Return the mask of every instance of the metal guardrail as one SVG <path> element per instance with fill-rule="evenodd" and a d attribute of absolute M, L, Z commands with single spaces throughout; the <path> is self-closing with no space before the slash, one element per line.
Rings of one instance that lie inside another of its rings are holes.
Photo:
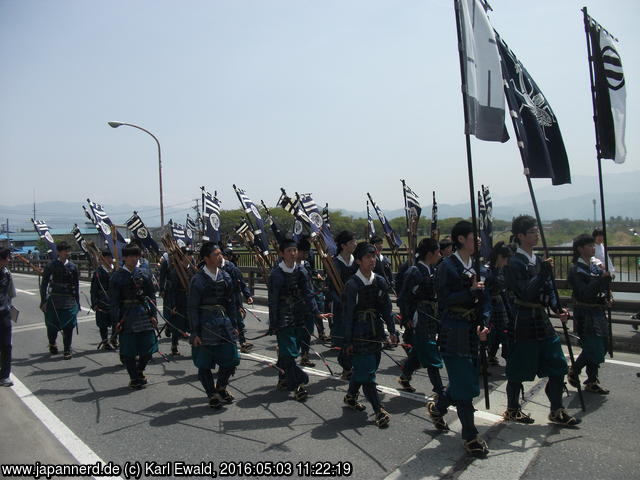
<path fill-rule="evenodd" d="M 640 247 L 610 247 L 609 254 L 616 271 L 616 278 L 612 285 L 613 292 L 640 293 Z M 559 288 L 564 289 L 568 288 L 566 278 L 572 262 L 572 249 L 568 247 L 550 247 L 549 252 L 550 256 L 554 258 L 556 279 Z M 244 251 L 235 251 L 239 258 L 238 265 L 244 269 L 249 269 L 256 266 L 252 253 Z M 315 256 L 315 268 L 322 271 L 322 266 L 319 258 Z M 406 252 L 399 252 L 400 262 L 404 262 L 408 259 Z M 383 255 L 390 256 L 390 251 L 383 250 Z M 536 249 L 537 253 L 541 253 L 541 249 Z"/>
<path fill-rule="evenodd" d="M 613 292 L 640 293 L 640 247 L 611 247 L 609 250 L 611 259 L 616 270 L 616 278 L 612 285 Z M 566 278 L 572 259 L 572 252 L 570 247 L 549 247 L 549 255 L 555 259 L 555 271 L 558 288 L 563 289 L 568 289 Z M 264 284 L 263 280 L 257 267 L 253 253 L 245 250 L 235 250 L 238 259 L 237 263 L 247 279 L 249 287 L 253 290 L 257 284 Z M 72 254 L 72 260 L 78 267 L 82 280 L 90 280 L 92 273 L 91 264 L 80 254 Z M 9 267 L 13 272 L 33 273 L 31 268 L 13 256 Z M 50 260 L 42 260 L 34 258 L 29 259 L 34 265 L 44 268 Z M 316 254 L 314 258 L 315 268 L 322 271 L 320 259 Z M 406 252 L 399 252 L 400 261 L 404 262 L 407 258 Z M 152 264 L 152 270 L 157 273 L 157 265 Z M 388 256 L 390 252 L 383 249 L 383 254 Z"/>
<path fill-rule="evenodd" d="M 614 283 L 640 283 L 640 247 L 610 247 L 608 251 L 616 273 L 616 279 Z M 566 279 L 567 274 L 572 262 L 572 249 L 569 247 L 549 247 L 549 254 L 554 260 L 556 277 L 559 279 Z M 541 247 L 534 250 L 538 253 L 542 252 Z"/>
<path fill-rule="evenodd" d="M 640 247 L 630 246 L 628 247 L 609 247 L 609 254 L 616 271 L 616 283 L 640 283 Z M 567 274 L 571 265 L 572 251 L 570 247 L 549 247 L 549 254 L 555 261 L 555 273 L 558 280 L 566 279 Z M 245 250 L 235 250 L 238 260 L 238 267 L 257 267 L 253 253 Z M 83 255 L 74 253 L 71 257 L 81 270 L 90 275 L 90 265 Z M 11 269 L 16 272 L 29 270 L 28 266 L 16 258 L 12 258 Z M 32 263 L 43 268 L 48 263 L 48 259 L 41 260 L 34 257 L 29 259 Z M 407 260 L 407 251 L 402 251 L 397 253 L 401 263 Z M 322 266 L 319 258 L 315 256 L 315 268 L 321 270 Z M 383 255 L 390 256 L 390 251 L 383 249 Z M 541 253 L 542 248 L 535 248 L 536 252 Z"/>

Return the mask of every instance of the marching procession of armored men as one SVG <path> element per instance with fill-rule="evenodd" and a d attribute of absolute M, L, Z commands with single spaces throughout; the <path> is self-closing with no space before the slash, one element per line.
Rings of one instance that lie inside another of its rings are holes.
<path fill-rule="evenodd" d="M 507 408 L 502 414 L 504 421 L 530 425 L 536 420 L 521 408 L 522 383 L 545 377 L 549 423 L 574 429 L 581 421 L 565 407 L 564 394 L 577 395 L 584 410 L 584 395 L 609 395 L 598 370 L 611 346 L 611 318 L 607 318 L 614 271 L 606 252 L 606 228 L 580 234 L 573 241 L 573 260 L 567 277 L 572 299 L 571 308 L 562 307 L 530 178 L 550 178 L 555 186 L 570 182 L 569 163 L 555 115 L 530 75 L 487 20 L 484 1 L 464 0 L 455 2 L 461 67 L 470 197 L 471 221 L 462 220 L 440 236 L 434 192 L 431 235 L 418 239 L 417 228 L 421 210 L 417 196 L 402 179 L 407 230 L 404 243 L 367 192 L 367 196 L 383 229 L 383 237 L 376 235 L 371 217 L 365 239 L 348 230 L 331 232 L 328 208 L 321 212 L 309 194 L 289 196 L 283 189 L 277 205 L 295 218 L 292 233 L 280 230 L 263 201 L 261 210 L 242 189 L 232 185 L 246 218 L 234 229 L 267 289 L 268 321 L 264 334 L 249 339 L 244 319 L 254 298 L 228 240 L 220 237 L 220 201 L 202 187 L 202 214 L 198 225 L 161 224 L 161 248 L 136 212 L 126 223 L 132 239 L 126 242 L 100 204 L 90 201 L 84 211 L 101 236 L 104 247 L 84 240 L 77 226 L 72 233 L 92 266 L 90 301 L 100 335 L 97 349 L 116 351 L 134 392 L 148 387 L 145 371 L 163 335 L 170 337 L 172 357 L 179 357 L 187 344 L 210 409 L 235 408 L 230 388 L 242 354 L 250 352 L 257 337 L 275 336 L 278 362 L 267 364 L 279 373 L 272 390 L 289 393 L 291 402 L 305 402 L 314 389 L 307 371 L 317 356 L 334 376 L 322 349 L 335 350 L 341 371 L 334 373 L 349 384 L 342 405 L 357 412 L 369 410 L 378 429 L 393 428 L 393 421 L 377 391 L 376 374 L 384 354 L 397 364 L 397 384 L 402 391 L 415 392 L 415 371 L 425 369 L 432 390 L 422 415 L 440 432 L 450 431 L 445 416 L 453 406 L 461 424 L 462 448 L 471 457 L 488 456 L 488 443 L 479 435 L 474 418 L 474 399 L 483 394 L 489 407 L 488 368 L 505 363 Z M 536 217 L 522 214 L 512 219 L 510 241 L 493 243 L 486 227 L 490 214 L 488 188 L 478 193 L 477 218 L 469 135 L 481 140 L 505 142 L 505 97 L 512 120 Z M 40 298 L 50 355 L 71 360 L 80 304 L 79 270 L 70 257 L 72 246 L 64 241 L 55 243 L 44 220 L 31 219 L 47 248 L 51 260 L 44 269 L 31 265 L 41 277 Z M 625 92 L 620 62 L 609 34 L 583 10 L 589 48 L 596 52 L 589 57 L 598 143 L 597 157 L 624 161 L 624 99 L 612 100 Z M 16 296 L 9 269 L 10 249 L 0 249 L 1 385 L 10 387 L 12 297 Z M 567 322 L 572 315 L 582 351 L 574 359 Z M 402 348 L 407 356 L 400 364 L 387 351 Z M 599 99 L 606 94 L 609 117 L 605 118 Z M 559 335 L 550 318 L 558 317 L 564 338 Z M 533 252 L 540 243 L 545 255 Z M 382 254 L 385 239 L 390 253 Z M 192 232 L 200 231 L 198 242 Z"/>
<path fill-rule="evenodd" d="M 605 311 L 608 304 L 611 276 L 602 259 L 596 258 L 596 243 L 602 243 L 602 231 L 580 235 L 573 241 L 573 264 L 568 277 L 574 303 L 573 313 L 583 351 L 568 368 L 559 337 L 548 316 L 552 310 L 566 324 L 569 312 L 560 306 L 553 275 L 553 260 L 533 254 L 541 233 L 535 218 L 521 214 L 511 223 L 512 243 L 497 242 L 479 262 L 481 242 L 471 221 L 460 221 L 439 241 L 437 228 L 417 243 L 415 229 L 409 229 L 409 258 L 392 273 L 393 260 L 382 254 L 383 239 L 374 234 L 359 243 L 354 232 L 342 231 L 331 237 L 322 234 L 330 231 L 326 222 L 319 230 L 300 202 L 294 206 L 284 194 L 281 201 L 309 233 L 295 234 L 296 240 L 284 236 L 270 218 L 273 231 L 278 233 L 276 253 L 261 249 L 266 232 L 255 229 L 250 249 L 265 275 L 268 293 L 268 335 L 276 336 L 278 380 L 273 389 L 290 392 L 294 401 L 305 402 L 310 380 L 303 367 L 313 367 L 310 350 L 327 364 L 319 350 L 321 345 L 337 351 L 341 378 L 349 383 L 343 403 L 355 411 L 366 411 L 362 396 L 373 410 L 374 424 L 383 429 L 392 422 L 376 391 L 376 372 L 385 351 L 400 346 L 406 353 L 406 361 L 397 364 L 399 389 L 413 393 L 412 374 L 419 368 L 426 369 L 433 393 L 426 405 L 425 415 L 439 431 L 449 431 L 444 416 L 451 405 L 457 409 L 464 449 L 472 456 L 484 456 L 490 451 L 475 427 L 473 399 L 480 395 L 480 378 L 486 379 L 488 365 L 498 365 L 498 350 L 506 362 L 508 409 L 502 414 L 506 421 L 530 424 L 535 420 L 520 408 L 519 396 L 525 382 L 548 377 L 549 422 L 573 428 L 580 421 L 564 408 L 562 396 L 567 383 L 582 392 L 581 370 L 586 369 L 583 391 L 602 396 L 609 393 L 597 374 L 608 347 L 608 327 Z M 129 389 L 138 390 L 146 387 L 145 367 L 158 350 L 158 340 L 164 332 L 171 340 L 171 356 L 180 356 L 180 339 L 189 342 L 192 360 L 212 410 L 235 402 L 228 388 L 240 360 L 239 352 L 249 353 L 253 346 L 245 336 L 245 304 L 253 304 L 252 295 L 234 261 L 234 250 L 205 238 L 195 249 L 169 233 L 161 239 L 167 250 L 162 253 L 145 230 L 118 249 L 116 245 L 117 231 L 110 230 L 113 249 L 100 250 L 82 239 L 80 244 L 95 263 L 89 299 L 101 337 L 97 349 L 116 350 L 129 376 Z M 62 359 L 72 359 L 72 341 L 80 305 L 78 268 L 69 258 L 71 246 L 64 241 L 50 244 L 53 259 L 43 270 L 40 291 L 50 355 L 60 355 L 57 336 L 62 334 Z M 10 307 L 11 289 L 8 248 L 0 252 L 2 264 L 2 302 Z M 145 245 L 159 253 L 157 268 L 151 269 L 146 257 L 155 255 Z M 8 365 L 3 365 L 2 382 L 9 384 Z M 323 269 L 319 272 L 311 255 L 320 257 Z M 445 367 L 449 384 L 444 385 L 440 372 Z M 158 293 L 164 299 L 161 309 L 155 304 Z"/>

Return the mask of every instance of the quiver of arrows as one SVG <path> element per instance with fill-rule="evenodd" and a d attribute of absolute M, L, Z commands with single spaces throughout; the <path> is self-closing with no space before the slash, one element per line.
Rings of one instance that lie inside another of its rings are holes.
<path fill-rule="evenodd" d="M 162 243 L 169 256 L 169 262 L 176 270 L 180 282 L 185 291 L 188 291 L 191 278 L 196 272 L 197 268 L 192 259 L 185 254 L 175 240 L 169 233 L 165 233 L 161 238 Z"/>

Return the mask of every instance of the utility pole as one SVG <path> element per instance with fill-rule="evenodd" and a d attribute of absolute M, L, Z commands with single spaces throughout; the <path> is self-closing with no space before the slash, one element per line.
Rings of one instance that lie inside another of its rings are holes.
<path fill-rule="evenodd" d="M 594 225 L 597 221 L 596 212 L 596 200 L 597 199 L 593 198 L 593 213 Z"/>

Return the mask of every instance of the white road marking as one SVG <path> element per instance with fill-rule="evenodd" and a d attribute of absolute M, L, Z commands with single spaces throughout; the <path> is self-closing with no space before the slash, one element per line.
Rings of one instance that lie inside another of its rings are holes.
<path fill-rule="evenodd" d="M 80 464 L 94 464 L 97 462 L 105 463 L 96 453 L 77 436 L 54 414 L 12 373 L 11 377 L 14 383 L 12 388 L 17 395 L 44 425 Z M 105 479 L 122 480 L 122 477 L 93 477 L 98 480 Z"/>
<path fill-rule="evenodd" d="M 376 387 L 381 392 L 394 396 L 401 396 L 418 402 L 425 403 L 429 398 L 424 395 L 402 391 L 397 389 L 377 384 Z M 479 417 L 494 423 L 498 421 L 502 421 L 504 417 L 489 412 L 476 410 L 475 415 Z M 313 375 L 325 377 L 331 377 L 337 379 L 341 378 L 334 376 L 332 377 L 329 372 L 307 367 L 302 367 L 303 370 L 308 373 Z M 265 361 L 275 364 L 277 359 L 253 353 L 242 353 L 241 356 L 244 356 L 258 360 Z"/>
<path fill-rule="evenodd" d="M 11 276 L 22 278 L 26 278 L 37 279 L 39 275 L 29 274 L 25 274 L 21 273 L 11 272 Z M 89 282 L 80 280 L 79 284 L 82 285 L 89 286 L 92 284 Z"/>
<path fill-rule="evenodd" d="M 246 309 L 252 312 L 256 312 L 259 313 L 268 314 L 269 312 L 264 310 L 260 310 L 253 308 L 248 308 Z"/>
<path fill-rule="evenodd" d="M 267 314 L 269 313 L 268 310 L 260 310 L 253 308 L 247 308 L 249 311 L 258 313 Z M 330 322 L 326 319 L 323 319 L 323 323 L 327 324 Z"/>
<path fill-rule="evenodd" d="M 629 366 L 633 367 L 640 368 L 640 364 L 631 362 L 622 361 L 611 359 L 605 359 L 605 362 L 608 363 L 620 365 Z"/>
<path fill-rule="evenodd" d="M 37 323 L 24 325 L 12 328 L 12 333 L 19 333 L 27 331 L 38 330 L 47 328 L 44 322 L 42 323 Z M 90 316 L 80 317 L 77 321 L 78 323 L 95 322 L 95 314 Z"/>
<path fill-rule="evenodd" d="M 35 295 L 37 294 L 29 291 L 16 288 L 16 292 L 21 293 L 27 294 L 28 295 Z"/>
<path fill-rule="evenodd" d="M 640 364 L 638 363 L 629 362 L 611 359 L 609 358 L 605 358 L 605 363 L 609 363 L 619 365 L 628 366 L 638 368 L 640 368 Z M 574 352 L 574 358 L 577 359 L 577 358 L 579 354 L 578 354 Z M 569 358 L 569 354 L 565 354 L 565 358 Z"/>

